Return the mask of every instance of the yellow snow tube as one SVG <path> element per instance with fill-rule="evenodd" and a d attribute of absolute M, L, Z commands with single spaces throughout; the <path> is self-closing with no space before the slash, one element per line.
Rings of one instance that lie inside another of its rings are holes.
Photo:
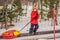
<path fill-rule="evenodd" d="M 14 33 L 14 36 L 19 36 L 21 33 L 20 32 L 16 30 Z"/>

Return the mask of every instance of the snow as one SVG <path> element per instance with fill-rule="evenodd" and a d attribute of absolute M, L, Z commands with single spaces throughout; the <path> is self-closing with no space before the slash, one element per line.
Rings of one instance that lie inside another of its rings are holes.
<path fill-rule="evenodd" d="M 27 16 L 26 17 L 24 16 L 23 15 L 21 21 L 18 21 L 16 24 L 15 20 L 13 23 L 16 25 L 14 27 L 7 29 L 10 30 L 14 29 L 19 31 L 22 33 L 28 33 L 29 32 L 30 24 L 25 27 L 22 31 L 20 31 L 21 29 L 22 28 L 30 21 L 30 15 L 32 8 L 32 6 L 28 6 L 27 9 L 28 7 L 27 12 Z M 51 19 L 48 21 L 41 20 L 41 23 L 39 19 L 39 27 L 38 32 L 41 31 L 49 31 L 53 30 L 53 27 L 55 26 L 51 26 L 51 23 L 53 23 L 51 20 Z M 56 30 L 60 30 L 60 17 L 57 18 L 58 22 L 58 26 L 56 26 Z M 0 35 L 7 30 L 3 28 L 4 29 L 0 29 Z M 54 34 L 50 34 L 48 35 L 47 33 L 47 38 L 48 37 L 54 36 L 52 35 Z M 46 35 L 37 35 L 37 37 L 40 36 L 38 37 L 42 37 L 46 36 Z M 18 39 L 18 40 L 22 39 L 22 36 L 21 38 L 10 39 L 13 40 L 17 40 Z M 37 39 L 40 40 L 46 40 L 48 39 Z M 57 38 L 57 40 L 60 40 L 60 38 Z M 58 35 L 59 37 L 60 33 L 56 35 Z M 23 6 L 24 9 L 26 6 Z M 23 37 L 23 38 L 27 38 L 28 37 Z M 48 40 L 53 40 L 54 39 L 50 39 Z M 0 40 L 4 40 L 2 39 L 0 39 Z M 60 12 L 59 11 L 59 13 L 60 13 Z M 30 37 L 29 36 L 29 38 L 30 38 Z M 31 38 L 32 38 L 32 37 L 31 36 Z"/>
<path fill-rule="evenodd" d="M 37 39 L 37 40 L 43 40 L 44 39 L 44 40 L 55 40 L 53 39 L 54 37 L 53 34 L 45 34 L 45 35 L 35 35 L 35 36 L 17 37 L 17 38 L 13 38 L 13 39 L 7 39 L 7 40 L 33 40 L 33 39 L 36 40 Z M 56 33 L 56 37 L 60 37 L 60 33 Z M 56 40 L 60 40 L 60 38 L 56 38 Z M 4 40 L 6 40 L 5 38 Z M 46 35 L 48 35 L 46 36 Z M 51 39 L 52 38 L 52 39 Z M 2 40 L 2 39 L 1 40 Z"/>
<path fill-rule="evenodd" d="M 40 40 L 53 40 L 55 39 L 37 39 Z M 60 40 L 60 38 L 56 39 L 56 40 Z"/>

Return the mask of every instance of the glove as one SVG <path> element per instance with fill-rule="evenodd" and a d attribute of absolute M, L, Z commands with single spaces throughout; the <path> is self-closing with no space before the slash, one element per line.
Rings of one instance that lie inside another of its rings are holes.
<path fill-rule="evenodd" d="M 36 15 L 34 19 L 37 19 L 39 17 L 37 16 Z"/>

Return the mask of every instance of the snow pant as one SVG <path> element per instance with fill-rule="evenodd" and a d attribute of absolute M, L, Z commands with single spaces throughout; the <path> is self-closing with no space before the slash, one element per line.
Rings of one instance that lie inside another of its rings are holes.
<path fill-rule="evenodd" d="M 33 33 L 34 32 L 35 34 L 39 26 L 38 24 L 31 24 L 31 26 L 29 32 L 29 33 Z"/>

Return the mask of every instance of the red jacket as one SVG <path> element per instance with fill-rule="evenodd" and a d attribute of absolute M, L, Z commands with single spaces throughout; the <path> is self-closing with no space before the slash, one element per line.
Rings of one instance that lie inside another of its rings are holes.
<path fill-rule="evenodd" d="M 31 24 L 38 24 L 38 22 L 39 16 L 38 11 L 32 11 L 31 14 Z"/>

